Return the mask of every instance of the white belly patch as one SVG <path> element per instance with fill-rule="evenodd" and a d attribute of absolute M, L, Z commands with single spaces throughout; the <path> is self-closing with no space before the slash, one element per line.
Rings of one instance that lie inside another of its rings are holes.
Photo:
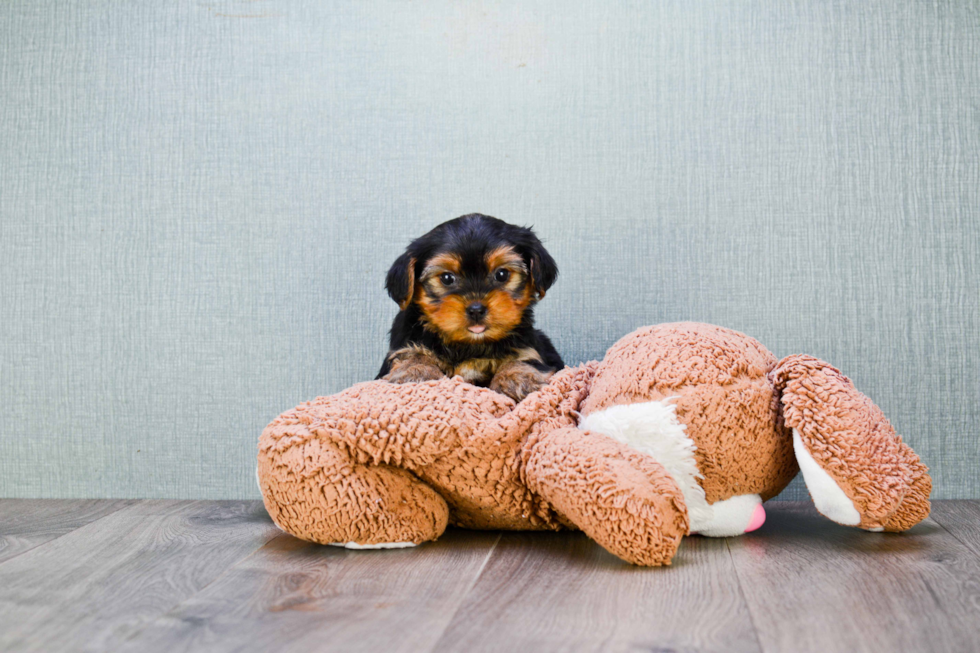
<path fill-rule="evenodd" d="M 696 480 L 701 476 L 694 457 L 695 445 L 685 432 L 686 427 L 677 420 L 674 405 L 670 402 L 673 398 L 669 397 L 662 400 L 615 406 L 588 415 L 579 423 L 579 428 L 604 434 L 654 458 L 667 470 L 683 494 L 687 507 L 692 532 L 698 532 L 713 520 L 713 510 L 706 500 L 704 490 Z"/>
<path fill-rule="evenodd" d="M 682 492 L 687 506 L 691 532 L 714 537 L 725 537 L 739 535 L 758 526 L 756 509 L 763 503 L 759 494 L 738 495 L 714 504 L 707 504 L 704 491 L 697 479 L 702 478 L 694 454 L 696 446 L 686 433 L 686 426 L 678 421 L 671 396 L 662 400 L 615 406 L 590 414 L 581 421 L 578 428 L 606 435 L 652 457 L 666 469 Z"/>

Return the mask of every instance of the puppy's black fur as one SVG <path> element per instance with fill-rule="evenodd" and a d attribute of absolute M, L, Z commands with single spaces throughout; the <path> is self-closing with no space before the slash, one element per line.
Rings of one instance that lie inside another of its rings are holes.
<path fill-rule="evenodd" d="M 387 274 L 386 290 L 401 308 L 391 327 L 389 351 L 377 376 L 398 382 L 415 381 L 457 374 L 476 384 L 487 385 L 518 400 L 544 383 L 550 375 L 565 365 L 546 334 L 534 328 L 533 307 L 557 279 L 558 270 L 555 262 L 532 230 L 479 214 L 469 214 L 444 223 L 412 242 L 404 253 L 397 258 Z"/>

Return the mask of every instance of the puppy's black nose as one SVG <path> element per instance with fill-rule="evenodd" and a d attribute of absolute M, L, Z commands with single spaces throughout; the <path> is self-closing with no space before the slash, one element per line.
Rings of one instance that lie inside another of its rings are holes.
<path fill-rule="evenodd" d="M 474 302 L 466 307 L 466 314 L 468 318 L 475 322 L 482 320 L 486 315 L 488 311 L 487 307 L 481 302 Z"/>

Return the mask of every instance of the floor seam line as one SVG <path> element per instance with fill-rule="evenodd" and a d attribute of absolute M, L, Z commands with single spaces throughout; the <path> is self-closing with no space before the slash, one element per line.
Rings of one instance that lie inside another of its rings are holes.
<path fill-rule="evenodd" d="M 736 562 L 734 557 L 727 537 L 725 543 L 736 579 L 738 586 L 739 593 L 747 610 L 754 637 L 758 645 L 758 649 L 761 653 L 765 653 L 765 649 L 760 638 L 759 630 L 753 610 L 746 593 L 744 589 L 744 585 Z"/>
<path fill-rule="evenodd" d="M 52 538 L 18 553 L 11 557 L 0 562 L 0 566 L 18 558 L 22 555 L 33 551 L 56 541 L 80 529 L 96 523 L 124 509 L 137 504 L 143 500 L 133 500 L 133 503 L 124 504 L 113 510 L 93 520 L 80 525 Z"/>
<path fill-rule="evenodd" d="M 264 548 L 271 542 L 276 539 L 283 536 L 292 537 L 292 536 L 282 532 L 275 532 L 270 538 L 241 558 L 226 567 L 220 574 L 197 590 L 192 594 L 184 598 L 165 610 L 152 617 L 145 620 L 141 623 L 135 631 L 131 633 L 119 642 L 112 650 L 116 650 L 139 635 L 150 625 L 160 619 L 167 616 L 189 601 L 200 594 L 236 567 L 251 557 Z"/>
<path fill-rule="evenodd" d="M 442 631 L 439 636 L 427 650 L 431 653 L 442 639 L 448 627 L 455 618 L 468 596 L 472 593 L 473 589 L 482 575 L 503 534 L 501 531 L 497 536 L 472 580 L 466 589 L 461 595 L 459 603 L 456 608 L 447 619 Z"/>
<path fill-rule="evenodd" d="M 931 521 L 937 525 L 950 535 L 954 539 L 961 544 L 972 554 L 976 557 L 980 558 L 980 550 L 975 549 L 972 544 L 962 539 L 947 527 L 930 511 L 928 518 L 931 518 Z"/>

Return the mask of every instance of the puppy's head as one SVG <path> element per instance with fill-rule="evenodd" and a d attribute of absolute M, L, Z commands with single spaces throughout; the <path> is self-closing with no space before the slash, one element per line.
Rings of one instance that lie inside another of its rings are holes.
<path fill-rule="evenodd" d="M 403 311 L 413 304 L 419 307 L 425 327 L 440 334 L 444 341 L 462 343 L 501 340 L 521 322 L 526 310 L 544 296 L 557 277 L 557 265 L 531 229 L 512 225 L 492 217 L 479 214 L 471 214 L 445 222 L 411 243 L 389 270 L 386 282 L 387 291 Z"/>

